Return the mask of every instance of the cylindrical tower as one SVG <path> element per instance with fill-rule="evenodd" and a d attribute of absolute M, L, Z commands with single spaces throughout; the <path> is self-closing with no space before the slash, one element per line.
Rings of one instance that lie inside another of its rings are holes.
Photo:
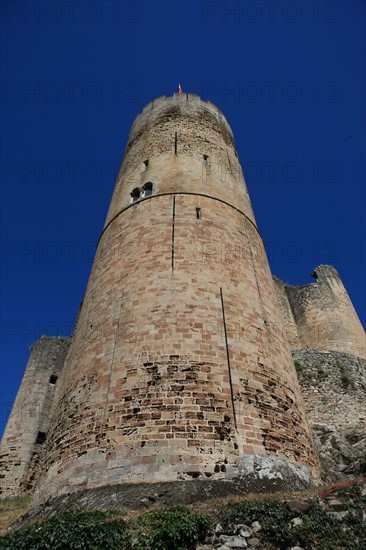
<path fill-rule="evenodd" d="M 268 489 L 266 481 L 273 486 L 303 486 L 310 482 L 310 472 L 316 475 L 318 465 L 289 348 L 282 329 L 281 316 L 263 244 L 255 222 L 231 130 L 222 112 L 214 105 L 192 94 L 177 94 L 172 97 L 161 97 L 148 104 L 133 123 L 106 222 L 100 241 L 64 374 L 59 386 L 47 441 L 48 446 L 36 502 L 77 490 L 117 485 L 165 482 L 210 483 L 235 479 L 249 489 Z"/>

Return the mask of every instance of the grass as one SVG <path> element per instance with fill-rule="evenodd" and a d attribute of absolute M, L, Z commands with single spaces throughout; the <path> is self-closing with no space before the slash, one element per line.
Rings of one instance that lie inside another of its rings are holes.
<path fill-rule="evenodd" d="M 22 516 L 27 512 L 30 506 L 30 497 L 17 497 L 15 498 L 7 498 L 3 500 L 0 500 L 0 536 L 6 533 L 9 526 Z"/>

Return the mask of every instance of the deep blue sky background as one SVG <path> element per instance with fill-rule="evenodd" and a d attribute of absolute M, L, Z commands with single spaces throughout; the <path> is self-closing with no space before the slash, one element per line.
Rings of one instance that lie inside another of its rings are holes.
<path fill-rule="evenodd" d="M 0 383 L 1 401 L 0 434 L 9 413 L 29 355 L 29 345 L 42 334 L 69 334 L 87 283 L 95 247 L 103 225 L 131 122 L 147 102 L 160 95 L 172 95 L 180 82 L 184 91 L 198 94 L 220 106 L 232 126 L 258 224 L 267 245 L 272 272 L 294 285 L 309 283 L 311 270 L 320 263 L 332 263 L 338 270 L 361 319 L 365 324 L 365 131 L 365 2 L 352 0 L 329 2 L 304 1 L 278 2 L 270 9 L 267 2 L 165 1 L 80 1 L 67 5 L 61 0 L 20 2 L 3 0 L 1 4 L 2 43 L 1 54 L 2 163 L 1 352 Z"/>

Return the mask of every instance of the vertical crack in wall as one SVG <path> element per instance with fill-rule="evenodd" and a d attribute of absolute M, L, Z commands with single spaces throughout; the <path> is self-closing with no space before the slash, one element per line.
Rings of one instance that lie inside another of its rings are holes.
<path fill-rule="evenodd" d="M 117 345 L 118 337 L 119 333 L 120 321 L 122 309 L 122 300 L 123 294 L 121 294 L 119 301 L 119 308 L 117 320 L 117 324 L 116 331 L 114 339 L 112 355 L 110 368 L 108 384 L 107 389 L 104 409 L 103 418 L 103 425 L 105 420 L 107 409 L 109 397 L 112 378 L 113 367 L 116 347 Z"/>
<path fill-rule="evenodd" d="M 244 230 L 249 246 L 248 245 L 250 255 L 253 272 L 256 285 L 258 293 L 259 301 L 262 314 L 262 319 L 263 323 L 267 326 L 267 321 L 266 317 L 264 304 L 259 283 L 258 278 L 257 272 L 255 264 L 255 260 L 253 255 L 252 246 L 248 232 L 245 217 L 243 223 Z M 267 338 L 268 345 L 269 351 L 273 352 L 273 334 L 269 334 L 269 338 Z M 274 326 L 270 326 L 268 330 L 274 330 Z M 272 354 L 273 357 L 276 354 Z"/>
<path fill-rule="evenodd" d="M 229 173 L 232 174 L 232 171 L 230 158 L 228 150 L 226 150 L 227 157 L 228 163 L 228 165 Z"/>
<path fill-rule="evenodd" d="M 223 321 L 225 341 L 227 359 L 229 379 L 230 388 L 232 404 L 233 415 L 234 419 L 234 423 L 236 431 L 238 431 L 237 426 L 236 412 L 235 410 L 234 395 L 232 379 L 231 372 L 230 358 L 228 342 L 227 336 L 226 317 L 225 319 L 224 301 L 222 287 L 220 287 L 221 304 L 222 308 Z"/>
<path fill-rule="evenodd" d="M 176 198 L 174 194 L 173 199 L 172 219 L 172 249 L 171 264 L 172 272 L 174 272 L 174 251 L 175 241 L 174 243 L 175 237 L 175 204 Z"/>
<path fill-rule="evenodd" d="M 253 268 L 253 272 L 256 284 L 260 303 L 262 311 L 263 321 L 265 320 L 265 315 L 264 313 L 265 309 L 263 304 L 263 300 L 258 280 L 257 272 L 253 255 L 251 243 L 248 233 L 246 225 L 246 221 L 244 218 L 244 223 L 243 223 L 247 241 L 249 244 L 248 248 L 250 253 L 252 268 Z"/>

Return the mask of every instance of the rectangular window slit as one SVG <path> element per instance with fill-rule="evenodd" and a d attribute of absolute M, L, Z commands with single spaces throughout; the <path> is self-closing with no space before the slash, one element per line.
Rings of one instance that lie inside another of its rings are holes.
<path fill-rule="evenodd" d="M 175 155 L 177 155 L 177 132 L 175 132 Z"/>
<path fill-rule="evenodd" d="M 55 375 L 51 375 L 49 381 L 49 383 L 54 385 L 55 384 L 56 384 L 58 378 L 59 377 Z"/>
<path fill-rule="evenodd" d="M 196 208 L 196 217 L 197 219 L 201 219 L 201 208 L 197 207 Z"/>
<path fill-rule="evenodd" d="M 46 433 L 44 432 L 38 432 L 37 438 L 36 440 L 36 444 L 43 444 L 46 440 Z"/>

